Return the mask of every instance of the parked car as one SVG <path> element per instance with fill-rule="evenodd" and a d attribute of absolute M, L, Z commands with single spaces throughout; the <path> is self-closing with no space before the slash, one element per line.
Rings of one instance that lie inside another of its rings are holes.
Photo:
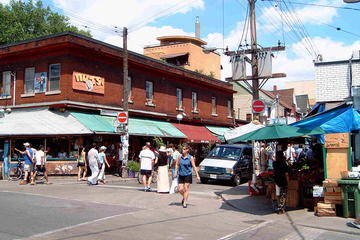
<path fill-rule="evenodd" d="M 199 165 L 200 169 L 199 172 L 200 178 L 202 183 L 207 183 L 209 179 L 218 180 L 223 180 L 230 181 L 236 186 L 241 184 L 242 180 L 251 178 L 253 172 L 252 153 L 252 146 L 247 144 L 233 144 L 231 145 L 220 145 L 215 147 Z"/>

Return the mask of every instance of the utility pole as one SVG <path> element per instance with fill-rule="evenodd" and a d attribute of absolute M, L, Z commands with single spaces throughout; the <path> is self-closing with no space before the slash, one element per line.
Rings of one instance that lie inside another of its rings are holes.
<path fill-rule="evenodd" d="M 129 120 L 128 107 L 129 94 L 128 69 L 128 57 L 127 40 L 128 30 L 125 26 L 123 29 L 123 110 L 126 114 L 128 118 L 128 122 Z M 129 138 L 128 127 L 128 123 L 125 123 L 124 129 L 124 133 L 121 137 L 122 146 L 123 154 L 123 161 L 126 164 L 122 164 L 126 166 L 127 166 L 129 149 Z"/>

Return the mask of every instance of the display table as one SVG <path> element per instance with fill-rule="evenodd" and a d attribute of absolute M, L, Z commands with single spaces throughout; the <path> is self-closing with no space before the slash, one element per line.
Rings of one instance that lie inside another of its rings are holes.
<path fill-rule="evenodd" d="M 360 216 L 360 192 L 358 187 L 359 185 L 360 180 L 353 179 L 343 180 L 345 179 L 337 181 L 341 187 L 343 202 L 343 216 L 347 218 L 350 217 L 356 218 L 356 217 Z"/>

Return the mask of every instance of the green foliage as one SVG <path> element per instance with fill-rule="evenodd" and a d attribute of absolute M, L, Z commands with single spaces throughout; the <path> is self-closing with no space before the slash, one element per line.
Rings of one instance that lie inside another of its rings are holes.
<path fill-rule="evenodd" d="M 68 18 L 53 11 L 48 7 L 44 7 L 41 1 L 32 2 L 32 0 L 25 2 L 18 0 L 11 0 L 7 6 L 0 3 L 0 44 L 10 43 L 56 33 L 70 31 L 87 36 L 91 36 L 90 32 L 77 29 L 75 26 L 71 25 Z"/>
<path fill-rule="evenodd" d="M 156 137 L 154 138 L 155 146 L 157 149 L 161 147 L 161 146 L 165 146 L 165 144 L 162 138 L 160 137 Z"/>
<path fill-rule="evenodd" d="M 127 165 L 129 170 L 135 172 L 139 172 L 140 170 L 140 164 L 137 162 L 133 161 L 129 161 Z"/>

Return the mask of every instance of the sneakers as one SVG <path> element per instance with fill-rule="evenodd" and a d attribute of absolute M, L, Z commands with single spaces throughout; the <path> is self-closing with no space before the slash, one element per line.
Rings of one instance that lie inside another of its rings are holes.
<path fill-rule="evenodd" d="M 144 190 L 144 192 L 151 192 L 151 188 L 149 187 L 145 187 Z"/>
<path fill-rule="evenodd" d="M 355 227 L 360 229 L 360 223 L 358 223 L 354 221 L 355 222 L 350 222 L 351 225 Z"/>

